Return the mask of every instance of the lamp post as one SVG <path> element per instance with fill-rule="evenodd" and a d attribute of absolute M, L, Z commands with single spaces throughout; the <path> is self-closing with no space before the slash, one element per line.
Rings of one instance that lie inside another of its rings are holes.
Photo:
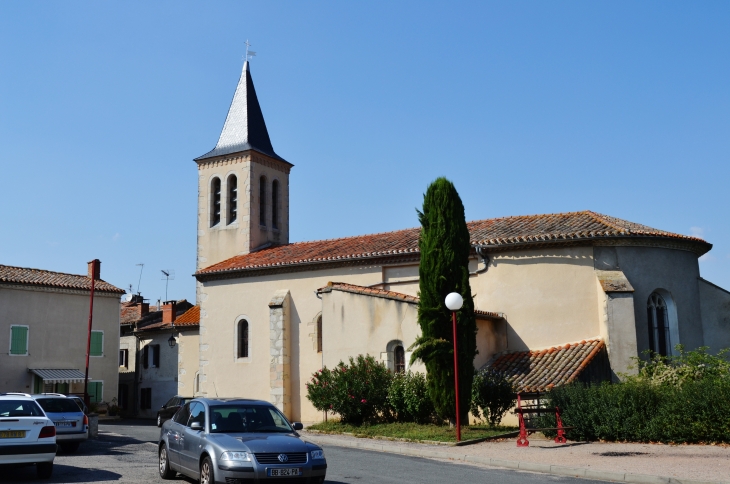
<path fill-rule="evenodd" d="M 453 292 L 446 296 L 445 303 L 448 309 L 452 311 L 453 342 L 454 348 L 454 378 L 456 407 L 456 439 L 458 443 L 461 439 L 460 424 L 459 386 L 458 375 L 458 363 L 457 338 L 456 311 L 460 310 L 463 304 L 463 298 L 459 293 Z"/>
<path fill-rule="evenodd" d="M 171 347 L 169 348 L 174 348 L 176 344 L 176 340 L 174 336 L 174 321 L 172 324 L 172 333 L 169 339 L 168 340 L 168 345 Z"/>

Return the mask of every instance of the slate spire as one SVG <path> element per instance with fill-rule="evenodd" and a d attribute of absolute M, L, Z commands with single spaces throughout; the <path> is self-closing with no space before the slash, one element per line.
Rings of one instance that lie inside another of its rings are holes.
<path fill-rule="evenodd" d="M 249 68 L 249 62 L 245 61 L 242 72 L 221 133 L 215 148 L 209 152 L 195 159 L 196 161 L 218 156 L 249 150 L 254 150 L 274 158 L 285 161 L 274 152 L 256 94 Z"/>

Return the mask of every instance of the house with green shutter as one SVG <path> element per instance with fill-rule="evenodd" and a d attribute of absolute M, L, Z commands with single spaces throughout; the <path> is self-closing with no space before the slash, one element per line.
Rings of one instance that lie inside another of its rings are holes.
<path fill-rule="evenodd" d="M 0 265 L 0 379 L 0 392 L 17 392 L 34 393 L 53 392 L 84 395 L 85 369 L 92 274 L 95 274 L 93 320 L 89 352 L 89 394 L 92 402 L 109 402 L 117 396 L 119 352 L 119 311 L 120 297 L 125 291 L 100 279 L 100 261 L 89 262 L 87 275 L 68 274 L 37 269 Z"/>

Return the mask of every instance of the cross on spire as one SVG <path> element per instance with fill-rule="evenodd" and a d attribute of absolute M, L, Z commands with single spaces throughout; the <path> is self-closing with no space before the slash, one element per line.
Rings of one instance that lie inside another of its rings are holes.
<path fill-rule="evenodd" d="M 245 43 L 246 47 L 246 50 L 245 61 L 248 61 L 250 57 L 256 56 L 256 52 L 254 51 L 250 51 L 249 49 L 251 45 L 247 39 Z"/>

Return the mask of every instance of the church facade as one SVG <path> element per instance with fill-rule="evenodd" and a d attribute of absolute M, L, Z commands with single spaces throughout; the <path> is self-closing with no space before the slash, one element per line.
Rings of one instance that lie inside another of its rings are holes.
<path fill-rule="evenodd" d="M 311 422 L 323 419 L 307 400 L 305 384 L 316 370 L 360 354 L 372 354 L 394 371 L 425 371 L 420 363 L 409 368 L 409 347 L 417 336 L 419 228 L 330 240 L 289 243 L 289 178 L 293 165 L 274 152 L 246 62 L 218 143 L 213 150 L 195 160 L 199 169 L 198 200 L 197 301 L 200 308 L 199 351 L 193 360 L 179 363 L 188 370 L 196 368 L 192 392 L 198 396 L 247 397 L 273 401 L 292 420 Z M 581 378 L 619 379 L 621 374 L 631 372 L 632 359 L 648 349 L 670 355 L 678 343 L 689 349 L 709 345 L 713 351 L 730 346 L 730 293 L 701 278 L 697 259 L 713 247 L 702 239 L 668 232 L 594 212 L 582 212 L 510 217 L 469 222 L 473 255 L 470 266 L 478 329 L 476 367 L 490 365 L 507 372 L 521 391 L 540 391 Z"/>

